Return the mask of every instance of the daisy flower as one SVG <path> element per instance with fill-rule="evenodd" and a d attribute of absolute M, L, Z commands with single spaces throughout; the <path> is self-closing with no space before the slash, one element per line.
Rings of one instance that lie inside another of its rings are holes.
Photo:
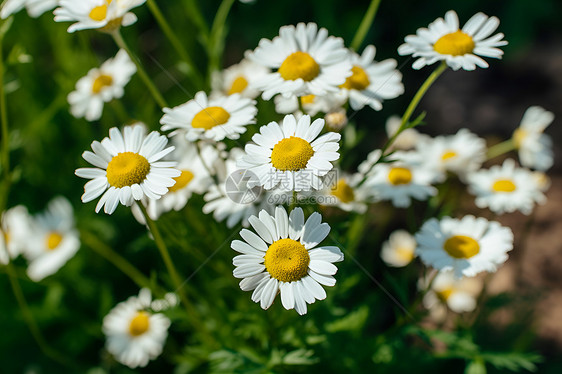
<path fill-rule="evenodd" d="M 322 191 L 323 199 L 318 198 L 319 205 L 331 206 L 335 206 L 347 212 L 365 213 L 367 209 L 367 202 L 370 196 L 367 188 L 360 184 L 363 179 L 362 174 L 352 174 L 354 175 L 343 174 L 341 171 L 337 170 L 334 174 L 338 179 L 325 187 Z"/>
<path fill-rule="evenodd" d="M 409 35 L 405 37 L 405 43 L 398 48 L 399 55 L 413 55 L 414 58 L 419 57 L 411 66 L 416 70 L 439 61 L 444 61 L 454 70 L 463 69 L 468 71 L 475 70 L 476 66 L 486 68 L 490 65 L 479 56 L 495 58 L 501 58 L 503 51 L 497 47 L 505 46 L 509 43 L 501 38 L 505 36 L 501 33 L 490 36 L 498 27 L 499 21 L 497 17 L 489 17 L 482 13 L 478 13 L 469 19 L 462 29 L 459 29 L 459 21 L 456 12 L 451 10 L 446 13 L 445 18 L 439 18 L 433 22 L 426 28 L 419 28 L 416 35 Z"/>
<path fill-rule="evenodd" d="M 291 25 L 281 27 L 279 33 L 273 40 L 261 39 L 258 46 L 248 57 L 257 63 L 273 70 L 275 70 L 256 82 L 256 87 L 263 91 L 262 98 L 267 101 L 280 92 L 283 96 L 321 95 L 338 91 L 338 86 L 344 83 L 347 77 L 351 75 L 351 64 L 342 39 L 330 36 L 325 28 L 320 28 L 314 23 L 299 23 L 296 27 Z"/>
<path fill-rule="evenodd" d="M 226 69 L 220 72 L 214 72 L 212 76 L 212 97 L 216 96 L 228 96 L 236 93 L 243 97 L 253 99 L 260 95 L 261 91 L 255 88 L 255 82 L 262 78 L 271 71 L 269 69 L 246 58 L 244 58 L 240 63 L 233 65 Z"/>
<path fill-rule="evenodd" d="M 307 305 L 326 298 L 326 292 L 320 285 L 332 286 L 336 283 L 333 276 L 337 271 L 337 267 L 332 263 L 342 261 L 344 256 L 338 247 L 330 246 L 316 247 L 329 235 L 330 227 L 327 223 L 321 223 L 322 216 L 315 211 L 305 222 L 302 208 L 293 209 L 288 217 L 284 208 L 277 206 L 273 217 L 263 210 L 257 216 L 250 217 L 250 223 L 256 233 L 243 228 L 240 234 L 244 241 L 234 240 L 230 247 L 241 254 L 233 258 L 235 269 L 233 273 L 236 278 L 241 278 L 240 287 L 243 291 L 252 291 L 252 301 L 259 302 L 262 309 L 268 309 L 272 304 L 278 292 L 281 294 L 281 301 L 284 308 L 289 310 L 294 308 L 298 314 L 303 315 L 307 313 Z"/>
<path fill-rule="evenodd" d="M 396 138 L 391 145 L 389 149 L 409 150 L 415 147 L 418 143 L 420 141 L 424 140 L 428 136 L 418 132 L 415 128 L 409 128 L 402 131 Z M 387 119 L 385 124 L 385 128 L 387 135 L 389 139 L 393 137 L 397 132 L 402 124 L 402 120 L 399 116 L 393 115 Z"/>
<path fill-rule="evenodd" d="M 376 53 L 376 49 L 372 44 L 366 47 L 361 56 L 351 50 L 350 52 L 352 67 L 352 73 L 340 87 L 349 99 L 350 106 L 354 110 L 361 110 L 366 104 L 377 111 L 382 109 L 382 100 L 395 98 L 404 93 L 404 87 L 401 81 L 403 75 L 396 69 L 397 65 L 397 61 L 393 59 L 388 59 L 378 63 L 374 59 Z"/>
<path fill-rule="evenodd" d="M 524 114 L 519 127 L 513 134 L 513 140 L 518 151 L 521 164 L 526 167 L 542 171 L 549 169 L 553 163 L 552 139 L 547 135 L 542 132 L 554 121 L 554 114 L 538 106 L 533 106 L 528 108 Z"/>
<path fill-rule="evenodd" d="M 168 141 L 166 137 L 154 131 L 146 136 L 143 123 L 124 127 L 123 133 L 116 128 L 110 128 L 108 136 L 100 142 L 94 141 L 91 146 L 94 152 L 85 151 L 82 157 L 97 168 L 81 168 L 76 170 L 75 174 L 82 178 L 91 179 L 85 186 L 85 192 L 82 196 L 82 202 L 87 203 L 102 195 L 95 208 L 96 214 L 103 207 L 106 214 L 113 214 L 119 202 L 126 206 L 131 206 L 135 200 L 140 200 L 145 196 L 151 199 L 158 199 L 168 192 L 168 188 L 173 186 L 176 182 L 173 178 L 179 177 L 182 173 L 174 168 L 177 162 L 163 161 L 158 161 L 174 150 L 174 147 L 165 148 Z"/>
<path fill-rule="evenodd" d="M 77 118 L 85 117 L 89 121 L 99 120 L 102 114 L 104 102 L 109 102 L 116 98 L 121 98 L 124 94 L 124 88 L 136 71 L 136 67 L 124 50 L 120 50 L 115 57 L 104 62 L 99 69 L 97 68 L 91 69 L 86 76 L 79 79 L 76 85 L 76 90 L 72 92 L 68 95 L 68 101 L 71 106 L 70 110 L 73 116 Z"/>
<path fill-rule="evenodd" d="M 461 129 L 455 135 L 445 136 L 438 136 L 434 138 L 427 137 L 417 143 L 416 147 L 417 151 L 421 156 L 427 168 L 434 169 L 437 175 L 437 181 L 442 182 L 445 180 L 447 171 L 455 173 L 463 180 L 468 173 L 478 170 L 486 159 L 486 143 L 484 139 L 480 138 L 466 129 Z"/>
<path fill-rule="evenodd" d="M 507 252 L 513 248 L 513 234 L 510 228 L 503 227 L 497 222 L 487 220 L 481 217 L 477 218 L 469 214 L 461 219 L 445 217 L 440 220 L 433 218 L 425 222 L 415 237 L 418 245 L 416 253 L 427 266 L 431 266 L 439 270 L 453 270 L 456 278 L 464 276 L 471 277 L 483 271 L 495 272 L 498 266 L 505 262 L 508 257 Z"/>
<path fill-rule="evenodd" d="M 411 263 L 415 256 L 416 243 L 415 239 L 411 234 L 404 230 L 397 230 L 392 232 L 388 240 L 383 243 L 380 255 L 382 259 L 388 266 L 397 267 L 403 267 Z"/>
<path fill-rule="evenodd" d="M 257 175 L 259 182 L 265 189 L 269 190 L 279 185 L 282 190 L 289 191 L 293 190 L 298 191 L 321 188 L 322 183 L 320 178 L 328 173 L 333 167 L 331 162 L 339 159 L 339 141 L 342 135 L 330 132 L 318 137 L 324 126 L 324 119 L 316 119 L 312 124 L 310 116 L 304 115 L 297 121 L 293 115 L 288 115 L 284 117 L 282 125 L 272 122 L 265 126 L 260 126 L 260 133 L 253 135 L 252 140 L 257 144 L 247 144 L 245 148 L 246 154 L 238 161 L 238 166 L 249 170 Z"/>
<path fill-rule="evenodd" d="M 168 333 L 168 329 L 171 323 L 165 315 L 160 313 L 151 313 L 150 308 L 152 298 L 149 289 L 141 289 L 138 296 L 133 296 L 125 301 L 118 304 L 103 318 L 103 331 L 106 336 L 106 347 L 109 352 L 114 355 L 117 361 L 131 368 L 144 367 L 152 360 L 161 355 Z"/>
<path fill-rule="evenodd" d="M 246 126 L 255 123 L 255 117 L 257 113 L 256 102 L 250 99 L 241 97 L 238 93 L 226 97 L 208 98 L 204 91 L 196 94 L 194 99 L 174 108 L 163 108 L 165 114 L 161 119 L 162 131 L 181 130 L 173 133 L 183 132 L 187 140 L 192 141 L 203 139 L 222 141 L 225 137 L 229 139 L 238 139 L 240 135 L 246 132 Z"/>
<path fill-rule="evenodd" d="M 516 167 L 515 162 L 511 159 L 506 159 L 502 166 L 496 165 L 487 170 L 481 170 L 468 175 L 469 188 L 469 192 L 476 196 L 475 204 L 480 208 L 488 208 L 495 213 L 500 214 L 513 212 L 517 210 L 527 215 L 531 213 L 534 207 L 535 203 L 542 204 L 546 202 L 546 198 L 542 191 L 542 185 L 533 172 L 526 169 Z"/>
<path fill-rule="evenodd" d="M 11 259 L 15 258 L 26 249 L 28 242 L 30 227 L 30 222 L 31 218 L 27 210 L 24 206 L 19 205 L 3 212 L 1 216 L 0 231 L 1 238 L 0 239 L 0 264 L 7 264 Z"/>
<path fill-rule="evenodd" d="M 27 272 L 30 279 L 37 282 L 55 273 L 74 256 L 80 247 L 80 243 L 78 231 L 75 227 L 73 209 L 69 201 L 63 197 L 57 197 L 49 203 L 45 212 L 36 216 L 32 225 L 32 233 L 29 234 L 28 243 L 24 255 L 29 261 Z"/>
<path fill-rule="evenodd" d="M 58 8 L 54 11 L 55 16 L 54 19 L 57 22 L 75 22 L 68 28 L 67 32 L 72 33 L 78 30 L 91 29 L 98 29 L 105 32 L 112 32 L 118 29 L 122 26 L 128 26 L 134 24 L 138 19 L 130 10 L 145 3 L 147 0 L 83 0 L 79 1 L 73 0 L 60 0 Z"/>
<path fill-rule="evenodd" d="M 25 7 L 28 13 L 31 17 L 36 18 L 57 6 L 59 0 L 7 0 L 2 4 L 2 8 L 0 12 L 0 18 L 5 19 L 11 15 L 17 13 Z"/>
<path fill-rule="evenodd" d="M 419 200 L 426 200 L 428 197 L 436 195 L 437 189 L 430 184 L 435 178 L 436 173 L 426 168 L 412 156 L 418 156 L 412 153 L 397 152 L 392 155 L 396 162 L 390 163 L 378 163 L 372 169 L 365 183 L 368 187 L 372 188 L 375 199 L 380 200 L 390 200 L 395 207 L 402 208 L 408 207 L 411 203 L 412 198 Z"/>
<path fill-rule="evenodd" d="M 435 277 L 428 292 L 424 295 L 423 302 L 424 307 L 431 311 L 431 316 L 440 321 L 446 317 L 446 307 L 456 313 L 472 312 L 477 306 L 477 298 L 482 289 L 482 280 L 476 277 L 469 278 L 465 277 L 456 279 L 452 271 L 441 271 Z M 429 279 L 422 279 L 419 283 L 420 290 L 425 290 L 429 285 Z"/>

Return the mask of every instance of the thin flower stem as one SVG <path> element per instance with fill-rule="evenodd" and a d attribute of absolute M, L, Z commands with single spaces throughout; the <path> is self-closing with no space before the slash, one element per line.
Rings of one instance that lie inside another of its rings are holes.
<path fill-rule="evenodd" d="M 489 160 L 509 152 L 516 149 L 516 145 L 512 138 L 509 139 L 503 142 L 497 144 L 489 148 L 486 154 L 487 160 Z"/>
<path fill-rule="evenodd" d="M 372 24 L 380 4 L 381 0 L 372 0 L 366 12 L 354 37 L 350 46 L 350 49 L 357 51 L 363 42 Z"/>
<path fill-rule="evenodd" d="M 214 340 L 213 338 L 206 329 L 202 320 L 195 309 L 191 304 L 184 291 L 183 283 L 173 263 L 166 245 L 156 224 L 149 216 L 146 209 L 142 203 L 137 203 L 144 217 L 150 232 L 153 236 L 154 240 L 176 289 L 175 291 L 179 296 L 188 316 L 191 320 L 193 327 L 198 329 L 202 333 L 202 337 L 206 338 L 207 343 L 214 344 Z"/>
<path fill-rule="evenodd" d="M 147 5 L 166 37 L 182 60 L 186 63 L 188 67 L 187 74 L 194 84 L 202 88 L 203 84 L 200 74 L 185 48 L 163 15 L 155 0 L 147 0 Z"/>
<path fill-rule="evenodd" d="M 409 121 L 411 117 L 417 106 L 425 94 L 431 86 L 442 73 L 446 70 L 447 66 L 446 62 L 443 61 L 432 73 L 421 86 L 416 94 L 408 106 L 402 118 L 401 124 L 399 128 L 396 132 L 387 142 L 384 146 L 382 150 L 383 157 L 386 151 L 393 143 L 400 134 L 408 127 Z"/>
<path fill-rule="evenodd" d="M 86 245 L 111 263 L 128 277 L 136 284 L 140 287 L 145 287 L 151 289 L 154 294 L 161 296 L 165 294 L 159 289 L 155 290 L 150 280 L 140 272 L 137 268 L 107 245 L 101 241 L 94 235 L 85 231 L 81 231 L 80 235 L 81 239 Z"/>
<path fill-rule="evenodd" d="M 140 77 L 151 93 L 156 102 L 161 108 L 168 107 L 167 103 L 155 85 L 152 81 L 142 65 L 136 56 L 132 52 L 126 43 L 118 29 L 111 34 L 114 40 L 118 46 L 126 51 L 131 59 L 137 67 L 137 71 Z"/>
<path fill-rule="evenodd" d="M 204 42 L 208 42 L 209 32 L 209 28 L 206 21 L 202 14 L 201 10 L 199 8 L 196 0 L 185 0 L 184 5 L 185 3 L 186 11 L 187 15 L 191 18 L 193 22 L 199 30 L 200 33 Z"/>
<path fill-rule="evenodd" d="M 4 86 L 4 63 L 2 51 L 3 45 L 3 36 L 0 32 L 0 109 L 1 131 L 2 141 L 1 164 L 3 176 L 2 190 L 0 192 L 0 214 L 3 212 L 6 204 L 11 182 L 10 169 L 10 147 L 7 108 L 6 97 Z"/>
<path fill-rule="evenodd" d="M 208 51 L 210 61 L 209 64 L 209 76 L 215 71 L 219 70 L 220 66 L 220 60 L 221 60 L 224 48 L 225 32 L 225 23 L 231 8 L 235 0 L 223 0 L 220 5 L 215 16 L 211 29 L 208 46 L 209 50 Z"/>

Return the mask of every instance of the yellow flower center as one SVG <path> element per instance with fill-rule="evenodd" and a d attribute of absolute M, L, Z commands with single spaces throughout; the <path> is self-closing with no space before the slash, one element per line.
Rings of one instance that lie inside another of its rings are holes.
<path fill-rule="evenodd" d="M 143 311 L 139 311 L 131 321 L 129 327 L 129 332 L 134 338 L 143 334 L 148 330 L 150 326 L 149 315 L 148 313 Z"/>
<path fill-rule="evenodd" d="M 444 303 L 448 302 L 447 301 L 454 291 L 454 289 L 450 287 L 442 290 L 438 291 L 435 292 L 438 298 Z"/>
<path fill-rule="evenodd" d="M 141 183 L 146 177 L 150 171 L 150 164 L 146 158 L 136 153 L 130 152 L 123 152 L 125 153 L 120 153 L 112 158 L 107 167 L 106 173 L 108 182 L 112 187 L 121 188 L 126 186 L 130 186 Z"/>
<path fill-rule="evenodd" d="M 525 130 L 521 128 L 519 128 L 515 130 L 512 137 L 515 144 L 515 146 L 518 150 L 520 148 L 524 140 L 528 135 L 528 132 Z"/>
<path fill-rule="evenodd" d="M 283 282 L 291 282 L 296 281 L 302 278 L 307 274 L 308 266 L 310 262 L 310 257 L 308 252 L 302 244 L 292 239 L 280 239 L 269 246 L 265 255 L 264 264 L 269 274 L 274 278 Z"/>
<path fill-rule="evenodd" d="M 2 231 L 3 236 L 4 240 L 4 243 L 7 244 L 9 243 L 10 239 L 10 235 L 8 231 Z"/>
<path fill-rule="evenodd" d="M 113 83 L 113 79 L 110 75 L 100 74 L 94 81 L 92 87 L 92 91 L 95 95 L 96 94 L 100 93 L 103 88 L 106 87 L 111 86 Z"/>
<path fill-rule="evenodd" d="M 478 242 L 472 238 L 467 236 L 461 235 L 456 235 L 447 239 L 444 244 L 444 250 L 452 257 L 459 259 L 467 259 L 472 257 L 478 254 L 480 250 L 480 246 Z"/>
<path fill-rule="evenodd" d="M 351 202 L 355 200 L 355 195 L 353 189 L 348 185 L 344 179 L 340 179 L 337 183 L 336 187 L 332 191 L 332 195 L 336 197 L 343 203 L 347 203 Z"/>
<path fill-rule="evenodd" d="M 101 5 L 94 8 L 90 11 L 89 16 L 91 20 L 98 21 L 96 22 L 102 21 L 106 18 L 107 14 L 107 10 L 110 3 L 111 4 L 112 0 L 106 0 L 106 4 Z"/>
<path fill-rule="evenodd" d="M 511 180 L 505 179 L 501 179 L 503 180 L 496 180 L 492 186 L 492 189 L 497 192 L 512 192 L 516 190 L 516 186 Z"/>
<path fill-rule="evenodd" d="M 408 184 L 411 182 L 412 178 L 412 174 L 410 170 L 406 168 L 402 167 L 394 167 L 389 171 L 388 178 L 391 184 L 396 185 L 401 185 Z"/>
<path fill-rule="evenodd" d="M 173 178 L 176 182 L 173 186 L 169 188 L 169 192 L 175 192 L 182 189 L 188 185 L 193 179 L 194 175 L 191 171 L 187 170 L 182 170 L 180 176 Z"/>
<path fill-rule="evenodd" d="M 230 114 L 226 110 L 221 107 L 209 107 L 202 110 L 194 116 L 191 124 L 193 128 L 200 128 L 208 130 L 216 126 L 225 124 L 230 118 Z"/>
<path fill-rule="evenodd" d="M 57 248 L 62 241 L 63 240 L 63 236 L 59 233 L 55 232 L 52 232 L 47 235 L 46 241 L 46 245 L 47 249 L 52 251 L 53 250 Z"/>
<path fill-rule="evenodd" d="M 346 79 L 346 81 L 339 87 L 351 90 L 352 89 L 358 90 L 360 91 L 366 89 L 370 85 L 370 81 L 368 76 L 362 67 L 355 65 L 352 68 L 352 75 Z"/>
<path fill-rule="evenodd" d="M 302 105 L 313 104 L 315 100 L 315 95 L 314 95 L 310 94 L 312 95 L 307 95 L 303 96 L 300 98 L 301 102 Z"/>
<path fill-rule="evenodd" d="M 294 80 L 301 79 L 308 82 L 312 80 L 318 76 L 320 72 L 320 66 L 307 52 L 297 51 L 288 56 L 281 65 L 278 71 L 283 79 L 288 80 Z"/>
<path fill-rule="evenodd" d="M 271 156 L 272 164 L 276 169 L 286 171 L 286 170 L 295 171 L 300 170 L 305 168 L 308 162 L 314 154 L 314 151 L 311 145 L 304 139 L 292 136 L 290 138 L 286 138 L 277 143 L 273 148 Z"/>
<path fill-rule="evenodd" d="M 228 95 L 230 95 L 243 92 L 247 87 L 248 85 L 248 81 L 243 76 L 239 76 L 233 81 L 231 86 L 228 92 Z"/>
<path fill-rule="evenodd" d="M 450 33 L 443 36 L 433 45 L 434 49 L 437 53 L 446 55 L 459 56 L 464 55 L 473 51 L 475 44 L 471 36 L 465 33 L 460 30 L 455 31 L 457 32 Z"/>
<path fill-rule="evenodd" d="M 449 151 L 444 152 L 441 158 L 443 160 L 441 161 L 446 161 L 452 158 L 457 157 L 457 153 L 453 151 L 449 150 Z"/>
<path fill-rule="evenodd" d="M 405 247 L 399 247 L 395 250 L 398 258 L 406 262 L 411 262 L 415 256 L 415 248 Z"/>

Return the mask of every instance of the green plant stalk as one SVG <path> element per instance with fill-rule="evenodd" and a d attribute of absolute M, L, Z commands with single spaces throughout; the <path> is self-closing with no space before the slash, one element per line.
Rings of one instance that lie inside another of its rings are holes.
<path fill-rule="evenodd" d="M 510 138 L 510 139 L 495 145 L 489 148 L 486 154 L 487 160 L 489 160 L 509 152 L 516 149 L 517 148 L 513 138 Z"/>
<path fill-rule="evenodd" d="M 184 3 L 186 10 L 187 15 L 191 18 L 193 22 L 199 30 L 199 31 L 202 36 L 204 42 L 207 43 L 209 36 L 209 28 L 206 21 L 202 14 L 201 10 L 199 8 L 196 0 L 185 0 Z"/>
<path fill-rule="evenodd" d="M 372 0 L 360 24 L 359 28 L 358 28 L 350 46 L 350 49 L 357 51 L 363 42 L 372 24 L 379 7 L 381 0 Z"/>
<path fill-rule="evenodd" d="M 136 284 L 141 287 L 151 288 L 151 281 L 139 271 L 136 267 L 104 243 L 99 240 L 95 235 L 85 231 L 81 231 L 80 234 L 81 239 L 84 243 L 98 254 L 107 260 L 132 280 Z M 161 290 L 156 290 L 152 289 L 153 293 L 161 296 L 165 294 Z"/>
<path fill-rule="evenodd" d="M 190 57 L 187 51 L 163 15 L 155 0 L 147 0 L 147 5 L 166 37 L 169 41 L 180 57 L 188 66 L 187 74 L 194 84 L 199 87 L 203 87 L 203 82 L 199 73 L 194 63 Z"/>
<path fill-rule="evenodd" d="M 214 71 L 218 71 L 220 68 L 220 62 L 222 58 L 224 47 L 225 34 L 224 29 L 227 18 L 231 8 L 235 0 L 223 0 L 220 5 L 215 16 L 211 29 L 208 45 L 209 63 L 209 78 Z"/>
<path fill-rule="evenodd" d="M 2 50 L 3 46 L 3 35 L 0 34 L 0 115 L 1 125 L 2 147 L 1 158 L 3 178 L 2 188 L 0 200 L 0 214 L 4 211 L 6 204 L 11 182 L 10 169 L 10 147 L 9 134 L 7 110 L 6 96 L 4 84 L 4 63 Z"/>
<path fill-rule="evenodd" d="M 425 94 L 431 86 L 442 73 L 446 70 L 447 66 L 446 62 L 444 60 L 431 74 L 422 85 L 419 89 L 414 97 L 408 106 L 402 118 L 401 124 L 399 128 L 396 132 L 387 142 L 382 149 L 383 157 L 386 155 L 386 151 L 393 143 L 396 139 L 408 126 L 409 121 L 411 117 L 417 106 Z"/>
<path fill-rule="evenodd" d="M 184 291 L 183 283 L 174 265 L 162 236 L 156 224 L 149 216 L 146 209 L 143 204 L 139 202 L 138 205 L 144 217 L 149 230 L 152 234 L 157 247 L 163 260 L 176 289 L 175 291 L 179 296 L 182 303 L 194 327 L 204 334 L 201 335 L 212 345 L 214 345 L 214 340 L 205 328 L 202 320 L 195 309 L 191 304 Z"/>
<path fill-rule="evenodd" d="M 150 78 L 142 65 L 136 56 L 132 52 L 126 43 L 121 34 L 119 30 L 117 30 L 111 33 L 114 40 L 118 46 L 126 51 L 131 59 L 137 67 L 137 71 L 141 79 L 144 83 L 161 109 L 168 106 L 164 98 Z"/>

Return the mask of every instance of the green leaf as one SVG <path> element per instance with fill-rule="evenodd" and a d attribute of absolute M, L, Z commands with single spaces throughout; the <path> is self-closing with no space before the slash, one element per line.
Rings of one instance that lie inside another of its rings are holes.
<path fill-rule="evenodd" d="M 319 359 L 313 356 L 315 351 L 303 349 L 299 349 L 288 353 L 282 358 L 282 363 L 286 365 L 311 365 L 319 361 Z"/>
<path fill-rule="evenodd" d="M 465 369 L 465 374 L 486 374 L 487 370 L 485 365 L 482 359 L 476 359 L 468 364 Z"/>
<path fill-rule="evenodd" d="M 368 306 L 364 305 L 355 311 L 350 313 L 346 316 L 330 323 L 326 324 L 326 331 L 332 333 L 344 331 L 357 331 L 361 330 L 364 326 L 367 320 L 369 314 L 369 310 Z"/>
<path fill-rule="evenodd" d="M 480 355 L 484 360 L 498 369 L 505 369 L 513 371 L 519 371 L 523 369 L 533 372 L 537 371 L 536 363 L 542 362 L 542 357 L 539 355 L 534 353 L 502 352 L 487 352 Z"/>

